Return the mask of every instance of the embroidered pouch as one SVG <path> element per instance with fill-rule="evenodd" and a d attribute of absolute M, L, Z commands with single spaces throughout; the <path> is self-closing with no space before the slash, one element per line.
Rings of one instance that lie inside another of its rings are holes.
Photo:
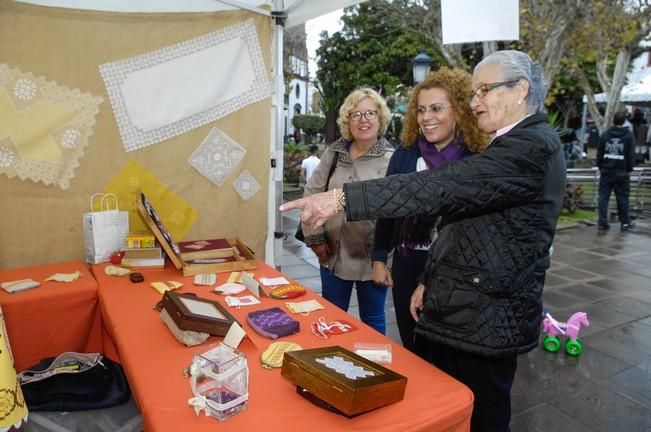
<path fill-rule="evenodd" d="M 300 328 L 299 322 L 294 320 L 278 307 L 265 309 L 249 313 L 247 316 L 247 322 L 254 330 L 263 336 L 273 339 L 293 334 L 298 332 Z"/>

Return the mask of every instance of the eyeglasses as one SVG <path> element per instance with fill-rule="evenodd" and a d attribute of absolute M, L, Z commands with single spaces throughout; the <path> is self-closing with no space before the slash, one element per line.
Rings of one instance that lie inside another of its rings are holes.
<path fill-rule="evenodd" d="M 428 107 L 424 106 L 418 106 L 417 109 L 417 113 L 418 115 L 422 115 L 428 112 L 430 112 L 436 115 L 437 115 L 449 108 L 451 108 L 451 105 L 434 104 Z"/>
<path fill-rule="evenodd" d="M 470 104 L 475 96 L 481 99 L 489 92 L 493 90 L 502 86 L 511 86 L 519 81 L 521 79 L 517 79 L 492 83 L 487 83 L 479 85 L 478 87 L 469 94 L 467 102 Z"/>
<path fill-rule="evenodd" d="M 375 110 L 367 110 L 365 111 L 357 111 L 349 112 L 348 115 L 349 119 L 354 120 L 352 121 L 357 121 L 361 120 L 362 116 L 366 119 L 369 120 L 373 120 L 377 117 L 377 113 L 379 113 Z"/>

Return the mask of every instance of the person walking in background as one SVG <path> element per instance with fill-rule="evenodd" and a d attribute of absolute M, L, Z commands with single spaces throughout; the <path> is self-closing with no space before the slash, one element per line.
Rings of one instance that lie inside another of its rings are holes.
<path fill-rule="evenodd" d="M 545 274 L 550 265 L 549 250 L 553 240 L 565 193 L 566 173 L 563 153 L 558 135 L 542 111 L 547 87 L 540 64 L 521 51 L 507 50 L 491 53 L 475 67 L 469 99 L 480 130 L 495 135 L 485 151 L 461 160 L 451 161 L 437 169 L 389 176 L 379 179 L 348 183 L 333 192 L 317 194 L 281 205 L 280 211 L 302 208 L 301 219 L 304 226 L 316 227 L 345 212 L 348 221 L 417 215 L 442 216 L 438 238 L 431 246 L 425 269 L 411 300 L 410 310 L 416 322 L 416 341 L 418 352 L 434 365 L 468 386 L 475 396 L 471 422 L 471 432 L 508 432 L 511 414 L 511 390 L 517 366 L 517 356 L 538 347 L 542 321 L 542 297 Z"/>
<path fill-rule="evenodd" d="M 304 159 L 301 164 L 301 179 L 303 184 L 307 184 L 318 165 L 319 165 L 320 161 L 319 157 L 317 155 L 318 150 L 318 146 L 312 145 L 309 150 L 310 150 L 310 156 Z"/>
<path fill-rule="evenodd" d="M 626 116 L 625 112 L 616 112 L 613 119 L 613 126 L 601 135 L 597 151 L 597 165 L 600 171 L 598 213 L 598 229 L 602 231 L 609 229 L 608 214 L 608 205 L 611 192 L 614 188 L 618 215 L 622 230 L 628 230 L 634 226 L 630 219 L 629 212 L 630 173 L 633 169 L 635 153 L 635 142 L 632 132 L 625 126 Z"/>
<path fill-rule="evenodd" d="M 403 121 L 402 141 L 391 158 L 386 176 L 438 168 L 450 160 L 458 160 L 484 149 L 488 142 L 488 136 L 480 132 L 467 102 L 467 93 L 472 79 L 467 72 L 443 67 L 430 75 L 413 89 Z M 439 218 L 425 215 L 415 215 L 402 218 L 385 218 L 377 221 L 373 257 L 373 279 L 375 283 L 391 287 L 397 323 L 403 346 L 415 353 L 413 330 L 416 324 L 409 310 L 411 297 L 418 284 L 418 278 L 424 270 L 429 248 L 436 237 L 436 223 Z M 393 250 L 391 270 L 387 266 L 388 255 Z"/>
<path fill-rule="evenodd" d="M 353 287 L 356 288 L 361 320 L 381 333 L 386 334 L 385 302 L 387 293 L 387 286 L 373 284 L 371 258 L 375 225 L 374 221 L 348 222 L 342 213 L 338 215 L 321 229 L 315 231 L 303 226 L 306 245 L 312 248 L 319 260 L 323 297 L 344 310 L 348 310 Z M 340 107 L 338 121 L 342 137 L 330 145 L 323 154 L 321 162 L 306 185 L 304 192 L 305 197 L 324 191 L 327 185 L 329 190 L 342 187 L 345 182 L 372 179 L 384 176 L 394 148 L 384 136 L 391 118 L 390 112 L 384 99 L 374 89 L 362 88 L 350 93 Z M 335 167 L 331 177 L 327 176 L 336 156 Z"/>

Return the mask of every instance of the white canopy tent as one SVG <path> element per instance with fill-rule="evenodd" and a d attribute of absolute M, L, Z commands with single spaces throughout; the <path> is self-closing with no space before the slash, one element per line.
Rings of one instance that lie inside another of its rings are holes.
<path fill-rule="evenodd" d="M 270 162 L 269 177 L 267 238 L 265 244 L 265 256 L 268 264 L 278 267 L 282 264 L 282 246 L 283 230 L 282 217 L 277 209 L 282 202 L 283 184 L 283 103 L 284 99 L 283 58 L 284 29 L 299 25 L 309 20 L 336 10 L 360 3 L 365 0 L 331 0 L 327 1 L 317 0 L 122 0 L 18 0 L 16 1 L 42 6 L 76 9 L 132 13 L 163 13 L 186 12 L 193 13 L 227 11 L 242 9 L 263 15 L 274 21 L 271 52 L 273 57 L 273 80 L 270 140 Z"/>
<path fill-rule="evenodd" d="M 622 89 L 620 98 L 620 102 L 632 105 L 647 105 L 651 104 L 651 67 L 649 67 L 649 53 L 648 50 L 633 60 L 630 72 L 627 75 L 627 83 Z M 595 94 L 595 98 L 598 103 L 606 103 L 607 98 L 605 93 Z M 587 98 L 585 95 L 582 102 L 587 103 Z"/>

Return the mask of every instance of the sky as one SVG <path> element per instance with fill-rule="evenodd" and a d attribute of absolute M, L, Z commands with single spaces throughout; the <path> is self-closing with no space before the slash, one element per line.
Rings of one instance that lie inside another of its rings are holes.
<path fill-rule="evenodd" d="M 317 69 L 316 60 L 316 51 L 319 46 L 319 34 L 324 30 L 332 34 L 341 29 L 342 25 L 339 19 L 343 13 L 343 9 L 341 9 L 306 22 L 305 27 L 307 36 L 306 41 L 309 61 L 308 63 L 309 73 L 311 78 L 315 78 Z"/>

